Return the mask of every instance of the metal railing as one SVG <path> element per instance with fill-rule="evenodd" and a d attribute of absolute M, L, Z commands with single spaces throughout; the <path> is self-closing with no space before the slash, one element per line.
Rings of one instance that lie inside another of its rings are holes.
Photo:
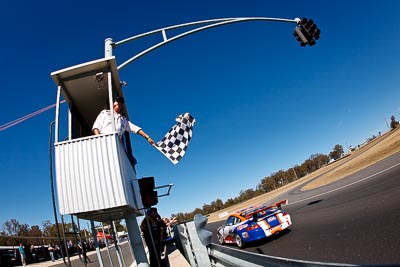
<path fill-rule="evenodd" d="M 291 266 L 289 267 L 297 266 L 302 267 L 335 266 L 359 266 L 357 265 L 347 264 L 315 262 L 299 260 L 290 259 L 270 256 L 254 253 L 215 244 L 210 244 L 208 249 L 211 265 L 216 267 L 225 266 L 244 266 L 248 267 L 265 266 L 278 266 L 282 267 Z"/>

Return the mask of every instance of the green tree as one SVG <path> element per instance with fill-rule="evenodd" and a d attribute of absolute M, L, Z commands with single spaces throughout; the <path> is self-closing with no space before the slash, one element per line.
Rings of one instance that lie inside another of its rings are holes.
<path fill-rule="evenodd" d="M 217 211 L 222 209 L 224 206 L 224 204 L 222 200 L 218 198 L 215 202 L 215 207 Z"/>
<path fill-rule="evenodd" d="M 177 221 L 177 223 L 181 223 L 185 221 L 184 213 L 181 212 L 175 215 L 174 213 L 173 217 L 176 217 Z"/>
<path fill-rule="evenodd" d="M 230 198 L 226 200 L 224 204 L 224 208 L 229 207 L 235 204 L 236 204 L 236 203 L 235 199 L 231 198 Z"/>
<path fill-rule="evenodd" d="M 311 172 L 315 171 L 315 167 L 312 160 L 311 159 L 307 159 L 307 161 L 306 159 L 302 165 L 304 166 L 306 170 L 306 174 L 313 173 Z"/>
<path fill-rule="evenodd" d="M 276 184 L 274 180 L 271 176 L 268 176 L 263 178 L 258 186 L 258 188 L 265 192 L 269 192 L 275 190 L 276 188 Z"/>
<path fill-rule="evenodd" d="M 330 152 L 329 155 L 330 158 L 336 160 L 340 158 L 344 153 L 343 147 L 341 145 L 337 144 L 333 149 L 334 150 Z"/>
<path fill-rule="evenodd" d="M 37 245 L 41 244 L 43 239 L 41 239 L 42 235 L 43 234 L 38 225 L 35 225 L 31 227 L 28 233 L 28 237 L 30 237 L 31 238 L 29 243 L 32 244 Z"/>
<path fill-rule="evenodd" d="M 326 155 L 319 153 L 315 154 L 314 154 L 309 158 L 313 161 L 313 165 L 314 165 L 316 169 L 319 169 L 324 166 L 329 162 L 329 157 Z M 343 148 L 342 149 L 343 151 Z"/>
<path fill-rule="evenodd" d="M 11 219 L 4 222 L 4 223 L 1 228 L 2 232 L 5 232 L 6 235 L 11 236 L 17 236 L 19 235 L 19 231 L 21 227 L 21 224 L 15 219 Z"/>
<path fill-rule="evenodd" d="M 126 231 L 126 227 L 125 226 L 121 224 L 121 220 L 117 220 L 116 222 L 115 220 L 115 225 L 117 232 L 119 232 Z"/>
<path fill-rule="evenodd" d="M 396 121 L 395 117 L 393 114 L 391 117 L 391 121 L 390 125 L 391 129 L 395 129 L 399 124 L 399 121 Z"/>
<path fill-rule="evenodd" d="M 213 212 L 214 211 L 211 205 L 207 204 L 203 204 L 202 211 L 201 213 L 204 214 L 208 214 Z"/>
<path fill-rule="evenodd" d="M 29 225 L 19 223 L 19 221 L 15 219 L 11 219 L 7 221 L 1 226 L 0 232 L 4 233 L 4 236 L 7 237 L 5 241 L 6 245 L 15 245 L 22 242 L 22 243 L 26 243 L 26 239 L 25 238 L 23 238 L 28 236 L 29 229 Z"/>
<path fill-rule="evenodd" d="M 6 233 L 4 231 L 0 231 L 0 246 L 7 246 L 7 238 L 8 240 Z"/>
<path fill-rule="evenodd" d="M 56 225 L 50 222 L 52 221 L 48 220 L 47 220 L 42 222 L 43 232 L 43 236 L 48 237 L 54 237 L 58 236 L 58 233 Z M 60 224 L 60 233 L 62 233 L 62 229 Z"/>

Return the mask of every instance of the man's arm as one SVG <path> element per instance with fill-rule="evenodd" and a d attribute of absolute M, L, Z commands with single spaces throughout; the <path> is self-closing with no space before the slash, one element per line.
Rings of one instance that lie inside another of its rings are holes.
<path fill-rule="evenodd" d="M 109 113 L 107 113 L 107 110 L 102 110 L 98 115 L 92 127 L 92 130 L 93 134 L 97 135 L 101 134 L 100 129 L 102 129 L 104 122 L 105 116 L 109 115 Z"/>
<path fill-rule="evenodd" d="M 154 145 L 155 143 L 151 137 L 147 134 L 145 133 L 143 129 L 140 129 L 138 132 L 138 134 L 145 138 L 151 145 Z"/>

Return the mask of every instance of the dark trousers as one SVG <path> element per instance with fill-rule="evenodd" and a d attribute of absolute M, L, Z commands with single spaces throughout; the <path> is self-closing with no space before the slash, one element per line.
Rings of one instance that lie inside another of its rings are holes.
<path fill-rule="evenodd" d="M 156 251 L 154 251 L 154 248 L 152 239 L 148 237 L 146 238 L 145 236 L 145 241 L 149 251 L 150 261 L 150 267 L 156 267 L 163 266 L 161 262 L 161 251 L 160 242 L 155 241 L 155 247 Z M 159 264 L 160 262 L 160 266 Z"/>

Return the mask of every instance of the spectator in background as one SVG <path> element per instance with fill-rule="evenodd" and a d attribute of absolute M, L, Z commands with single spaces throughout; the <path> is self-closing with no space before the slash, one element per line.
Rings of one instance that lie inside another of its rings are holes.
<path fill-rule="evenodd" d="M 79 241 L 78 244 L 78 246 L 83 256 L 83 259 L 84 263 L 92 263 L 92 262 L 88 256 L 87 255 L 87 248 L 88 246 L 85 240 L 84 242 L 83 240 L 82 245 Z"/>
<path fill-rule="evenodd" d="M 50 257 L 53 263 L 55 261 L 54 252 L 55 249 L 54 248 L 52 244 L 50 244 L 48 245 L 48 249 L 50 256 Z"/>
<path fill-rule="evenodd" d="M 173 223 L 174 225 L 177 221 L 176 217 L 174 217 L 170 219 L 168 218 L 163 218 L 163 220 L 165 224 L 167 229 L 166 228 L 167 235 L 166 237 L 173 237 L 173 233 L 172 229 L 173 227 Z M 165 237 L 163 238 L 165 239 Z"/>
<path fill-rule="evenodd" d="M 73 246 L 72 240 L 70 240 L 67 242 L 67 246 L 68 254 L 72 255 L 70 254 L 72 254 L 72 250 L 74 245 Z"/>
<path fill-rule="evenodd" d="M 36 254 L 34 245 L 32 244 L 30 247 L 30 253 L 32 257 L 32 262 L 35 263 L 37 262 Z"/>
<path fill-rule="evenodd" d="M 54 252 L 56 260 L 60 258 L 62 258 L 61 251 L 60 252 L 60 247 L 57 245 L 55 245 L 54 248 Z"/>
<path fill-rule="evenodd" d="M 20 243 L 19 248 L 19 250 L 21 258 L 21 262 L 24 267 L 26 264 L 26 255 L 24 247 L 22 243 Z"/>

